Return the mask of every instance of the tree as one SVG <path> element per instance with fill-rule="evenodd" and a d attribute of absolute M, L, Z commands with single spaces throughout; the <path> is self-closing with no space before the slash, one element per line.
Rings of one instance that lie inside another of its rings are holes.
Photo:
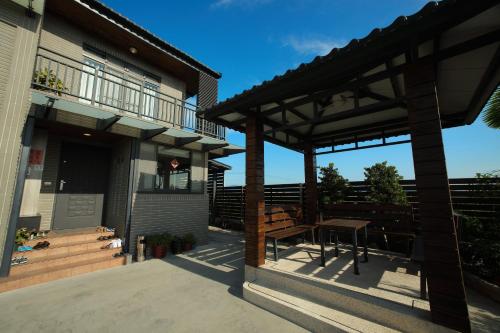
<path fill-rule="evenodd" d="M 320 167 L 320 182 L 319 187 L 322 198 L 324 203 L 334 203 L 343 201 L 349 193 L 350 191 L 348 180 L 341 176 L 337 168 L 334 167 L 334 163 L 329 163 L 328 167 Z"/>
<path fill-rule="evenodd" d="M 484 122 L 490 127 L 493 128 L 500 129 L 500 85 L 493 93 L 486 105 L 483 117 Z"/>
<path fill-rule="evenodd" d="M 406 195 L 402 187 L 399 182 L 404 178 L 398 174 L 396 167 L 387 165 L 387 160 L 381 163 L 377 163 L 370 167 L 365 168 L 365 180 L 369 187 L 367 196 L 367 200 L 376 203 L 400 204 L 407 205 L 407 200 Z"/>

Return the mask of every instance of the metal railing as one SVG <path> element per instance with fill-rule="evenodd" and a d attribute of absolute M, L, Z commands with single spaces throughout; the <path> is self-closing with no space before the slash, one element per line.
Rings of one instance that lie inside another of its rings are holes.
<path fill-rule="evenodd" d="M 152 82 L 137 79 L 124 72 L 103 68 L 96 62 L 82 62 L 45 48 L 39 47 L 36 59 L 32 85 L 34 89 L 51 92 L 62 97 L 98 107 L 104 110 L 109 110 L 156 122 L 163 123 L 168 126 L 182 129 L 223 140 L 225 139 L 225 127 L 208 121 L 196 116 L 197 106 L 160 92 L 159 87 Z"/>

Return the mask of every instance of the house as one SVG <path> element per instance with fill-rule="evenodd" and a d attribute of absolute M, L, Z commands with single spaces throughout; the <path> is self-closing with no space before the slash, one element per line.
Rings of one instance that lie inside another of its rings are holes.
<path fill-rule="evenodd" d="M 209 201 L 207 191 L 208 163 L 210 159 L 241 152 L 242 148 L 230 144 L 226 141 L 224 127 L 196 117 L 196 110 L 216 104 L 219 73 L 95 0 L 0 0 L 0 7 L 0 143 L 0 239 L 1 277 L 9 274 L 16 229 L 24 226 L 35 230 L 94 230 L 101 225 L 110 228 L 124 241 L 124 251 L 135 254 L 137 236 L 165 232 L 177 235 L 193 233 L 201 244 L 206 242 L 209 216 Z"/>

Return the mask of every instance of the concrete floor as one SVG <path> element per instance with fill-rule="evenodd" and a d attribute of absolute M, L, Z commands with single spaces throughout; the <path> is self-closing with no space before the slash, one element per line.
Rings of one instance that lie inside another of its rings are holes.
<path fill-rule="evenodd" d="M 165 261 L 157 260 L 115 268 L 0 294 L 0 332 L 178 332 L 305 332 L 301 328 L 241 299 L 243 272 L 243 244 L 239 236 L 218 232 L 210 232 L 210 245 L 200 247 L 185 255 L 168 257 Z"/>

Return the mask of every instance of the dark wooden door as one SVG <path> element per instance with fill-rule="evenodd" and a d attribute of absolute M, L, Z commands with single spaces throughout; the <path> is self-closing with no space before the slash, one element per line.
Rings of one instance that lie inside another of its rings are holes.
<path fill-rule="evenodd" d="M 81 144 L 66 142 L 62 144 L 56 193 L 56 198 L 53 229 L 69 229 L 99 226 L 102 222 L 103 208 L 108 185 L 109 161 L 110 151 L 105 148 Z"/>

